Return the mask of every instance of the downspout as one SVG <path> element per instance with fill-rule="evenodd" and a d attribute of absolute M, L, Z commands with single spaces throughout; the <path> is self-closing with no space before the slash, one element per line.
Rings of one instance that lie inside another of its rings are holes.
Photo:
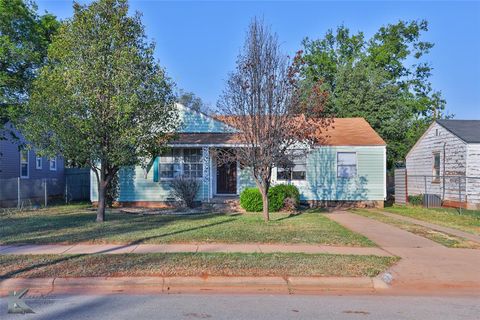
<path fill-rule="evenodd" d="M 444 142 L 443 147 L 443 179 L 442 178 L 443 182 L 442 198 L 442 202 L 444 201 L 445 197 L 445 169 L 446 149 L 446 142 Z"/>

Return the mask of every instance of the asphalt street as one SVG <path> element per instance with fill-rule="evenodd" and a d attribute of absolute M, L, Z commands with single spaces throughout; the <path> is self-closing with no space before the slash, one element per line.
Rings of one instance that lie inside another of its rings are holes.
<path fill-rule="evenodd" d="M 16 315 L 7 313 L 7 298 L 0 298 L 0 319 L 63 319 L 95 319 L 110 320 L 127 319 L 131 320 L 156 319 L 272 319 L 278 320 L 287 319 L 377 319 L 381 320 L 396 319 L 420 319 L 424 320 L 455 319 L 479 319 L 480 311 L 480 297 L 460 297 L 388 296 L 368 295 L 364 296 L 300 295 L 227 295 L 214 294 L 139 295 L 118 294 L 101 296 L 89 295 L 70 295 L 27 298 L 25 302 L 34 310 L 35 314 Z"/>

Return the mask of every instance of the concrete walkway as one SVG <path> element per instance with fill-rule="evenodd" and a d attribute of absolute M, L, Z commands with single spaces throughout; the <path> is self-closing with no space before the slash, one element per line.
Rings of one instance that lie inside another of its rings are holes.
<path fill-rule="evenodd" d="M 410 291 L 414 290 L 419 291 L 425 290 L 430 292 L 441 289 L 472 290 L 480 293 L 480 250 L 449 248 L 444 247 L 437 243 L 387 224 L 348 212 L 340 212 L 326 215 L 331 219 L 354 231 L 364 235 L 376 243 L 382 248 L 390 253 L 402 257 L 399 262 L 388 270 L 393 277 L 392 288 L 400 290 Z"/>
<path fill-rule="evenodd" d="M 337 254 L 367 255 L 386 256 L 392 255 L 378 247 L 343 247 L 301 244 L 297 245 L 275 244 L 234 244 L 212 243 L 210 244 L 150 244 L 128 245 L 116 245 L 108 244 L 104 245 L 86 244 L 64 245 L 22 245 L 0 246 L 0 254 L 110 254 L 133 253 L 156 253 L 189 252 L 222 252 L 231 253 L 235 252 L 240 253 L 267 253 L 280 252 L 284 253 Z"/>
<path fill-rule="evenodd" d="M 456 229 L 448 227 L 442 226 L 428 222 L 422 221 L 414 218 L 408 217 L 401 215 L 388 212 L 381 211 L 380 213 L 390 217 L 408 222 L 419 225 L 438 231 L 459 237 L 475 242 L 480 243 L 480 236 L 469 233 Z M 379 211 L 374 211 L 377 212 Z"/>

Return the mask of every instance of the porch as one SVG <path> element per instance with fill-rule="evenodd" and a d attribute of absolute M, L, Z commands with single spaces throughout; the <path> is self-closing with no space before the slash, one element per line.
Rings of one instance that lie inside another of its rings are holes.
<path fill-rule="evenodd" d="M 220 203 L 226 203 L 230 200 L 236 200 L 245 185 L 251 185 L 251 181 L 244 170 L 243 174 L 238 161 L 225 162 L 219 160 L 217 151 L 229 149 L 235 146 L 233 138 L 233 134 L 200 134 L 182 134 L 170 145 L 173 158 L 176 158 L 178 172 L 173 174 L 181 175 L 202 180 L 202 186 L 199 197 L 201 201 L 205 202 Z M 160 155 L 160 179 L 169 178 L 162 174 L 163 159 Z M 192 174 L 188 169 L 192 166 L 196 169 L 196 173 Z M 192 158 L 185 155 L 193 155 Z"/>

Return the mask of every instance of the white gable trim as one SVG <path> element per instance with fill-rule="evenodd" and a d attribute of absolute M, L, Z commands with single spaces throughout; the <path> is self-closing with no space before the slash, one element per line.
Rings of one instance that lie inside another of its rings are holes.
<path fill-rule="evenodd" d="M 437 122 L 435 120 L 425 131 L 422 135 L 416 142 L 414 145 L 409 151 L 405 157 L 405 160 L 409 157 L 410 153 L 415 149 L 420 142 L 427 134 Z"/>

